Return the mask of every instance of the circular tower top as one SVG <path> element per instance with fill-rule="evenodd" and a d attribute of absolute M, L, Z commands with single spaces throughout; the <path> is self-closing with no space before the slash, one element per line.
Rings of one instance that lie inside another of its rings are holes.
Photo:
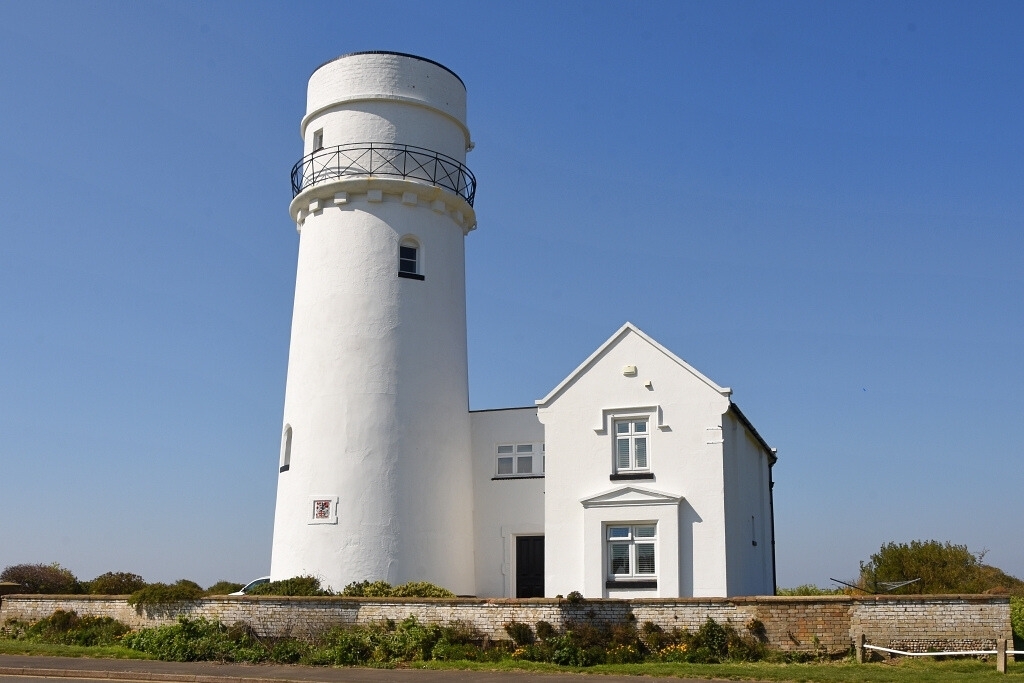
<path fill-rule="evenodd" d="M 467 149 L 471 147 L 466 112 L 466 90 L 462 81 L 453 71 L 434 61 L 413 55 L 394 52 L 357 52 L 341 56 L 318 67 L 309 78 L 306 113 L 301 124 L 300 134 L 305 139 L 307 127 L 312 119 L 329 110 L 371 102 L 388 101 L 422 107 L 436 112 L 452 120 L 464 133 Z"/>

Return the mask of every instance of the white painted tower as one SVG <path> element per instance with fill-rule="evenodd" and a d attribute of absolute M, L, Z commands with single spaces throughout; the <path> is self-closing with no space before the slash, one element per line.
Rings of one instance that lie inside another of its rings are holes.
<path fill-rule="evenodd" d="M 475 594 L 466 332 L 464 236 L 475 227 L 475 181 L 463 162 L 472 145 L 466 122 L 466 90 L 460 78 L 441 64 L 407 54 L 375 52 L 344 55 L 318 68 L 309 79 L 306 115 L 300 123 L 305 155 L 292 172 L 294 198 L 289 208 L 300 234 L 271 566 L 272 580 L 311 573 L 336 590 L 360 580 L 430 581 L 461 594 Z"/>

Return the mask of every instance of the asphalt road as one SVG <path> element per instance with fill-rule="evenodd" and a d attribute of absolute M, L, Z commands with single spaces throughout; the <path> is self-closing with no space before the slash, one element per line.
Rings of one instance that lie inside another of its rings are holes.
<path fill-rule="evenodd" d="M 596 683 L 653 683 L 658 682 L 689 683 L 713 683 L 705 679 L 664 678 L 602 675 L 594 677 L 583 674 L 465 671 L 442 671 L 410 669 L 337 668 L 271 665 L 224 664 L 207 662 L 187 663 L 144 660 L 126 660 L 0 655 L 0 683 L 39 683 L 51 679 L 67 683 L 102 680 L 175 683 L 432 683 L 468 683 L 475 680 L 490 683 L 507 683 L 528 678 L 551 682 Z"/>

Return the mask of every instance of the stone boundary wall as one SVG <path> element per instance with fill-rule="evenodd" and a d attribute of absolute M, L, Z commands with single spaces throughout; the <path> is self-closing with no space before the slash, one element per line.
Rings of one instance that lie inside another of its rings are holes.
<path fill-rule="evenodd" d="M 206 598 L 168 610 L 136 609 L 128 605 L 126 596 L 64 596 L 10 595 L 0 598 L 0 627 L 10 619 L 34 622 L 60 609 L 86 615 L 114 617 L 135 629 L 175 622 L 178 616 L 203 617 L 225 623 L 248 622 L 259 635 L 310 637 L 332 626 L 366 624 L 388 619 L 399 621 L 412 615 L 424 623 L 448 624 L 459 621 L 471 624 L 491 639 L 508 639 L 503 625 L 514 620 L 532 625 L 541 619 L 560 629 L 575 621 L 622 622 L 632 613 L 638 625 L 650 620 L 664 628 L 695 630 L 709 617 L 745 632 L 754 618 L 763 624 L 763 636 L 771 647 L 792 651 L 845 651 L 851 648 L 857 633 L 863 632 L 869 644 L 920 651 L 935 648 L 966 649 L 994 649 L 996 640 L 1012 638 L 1008 597 L 987 595 L 754 597 L 623 600 L 591 599 L 575 604 L 555 599 L 437 599 L 243 596 Z"/>

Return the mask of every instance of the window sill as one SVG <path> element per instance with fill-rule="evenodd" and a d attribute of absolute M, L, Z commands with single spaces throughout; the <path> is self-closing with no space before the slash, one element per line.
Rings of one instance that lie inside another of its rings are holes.
<path fill-rule="evenodd" d="M 492 481 L 507 480 L 537 479 L 545 478 L 543 474 L 532 474 L 530 475 L 516 475 L 496 476 L 491 478 Z"/>
<path fill-rule="evenodd" d="M 399 271 L 397 275 L 401 278 L 413 279 L 421 281 L 425 280 L 425 276 L 421 274 L 404 272 Z"/>
<path fill-rule="evenodd" d="M 633 480 L 654 480 L 654 476 L 653 473 L 647 472 L 638 472 L 634 473 L 616 473 L 610 475 L 610 481 Z"/>
<path fill-rule="evenodd" d="M 287 471 L 290 469 L 290 465 L 285 464 L 287 465 L 284 465 L 279 468 L 279 472 L 282 473 Z"/>
<path fill-rule="evenodd" d="M 623 589 L 657 589 L 657 580 L 606 580 L 606 588 Z"/>

